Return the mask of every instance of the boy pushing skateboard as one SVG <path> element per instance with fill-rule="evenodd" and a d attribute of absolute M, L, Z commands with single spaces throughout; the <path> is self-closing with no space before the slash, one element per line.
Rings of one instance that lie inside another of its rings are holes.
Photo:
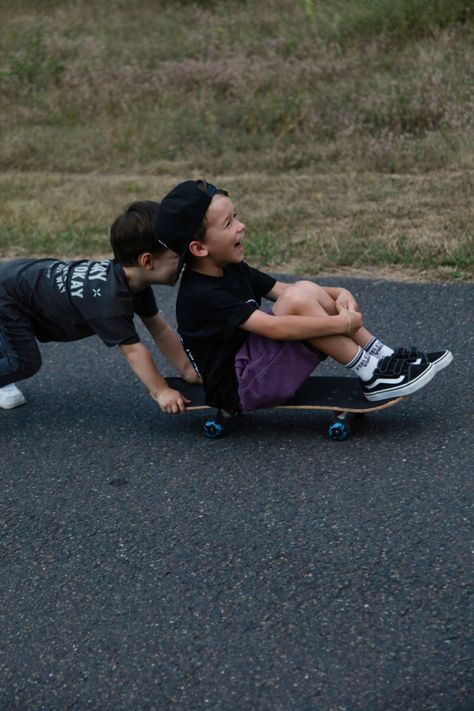
<path fill-rule="evenodd" d="M 175 280 L 184 268 L 177 300 L 178 330 L 189 358 L 202 378 L 208 405 L 232 412 L 251 410 L 280 404 L 290 400 L 312 371 L 328 356 L 344 366 L 359 379 L 365 398 L 372 403 L 414 393 L 426 385 L 436 373 L 452 361 L 452 354 L 446 350 L 433 353 L 423 353 L 413 348 L 391 348 L 366 329 L 355 298 L 347 289 L 322 286 L 306 280 L 290 284 L 278 281 L 244 262 L 245 225 L 239 220 L 227 192 L 203 181 L 190 180 L 179 184 L 164 197 L 157 212 L 155 227 L 158 241 L 180 256 Z M 260 308 L 262 296 L 274 302 L 271 314 Z"/>
<path fill-rule="evenodd" d="M 141 341 L 133 323 L 134 313 L 140 317 L 160 350 L 186 381 L 197 384 L 200 380 L 184 351 L 178 336 L 159 312 L 151 286 L 155 284 L 173 284 L 178 261 L 177 256 L 157 241 L 153 226 L 159 204 L 150 200 L 132 203 L 114 222 L 111 228 L 110 240 L 115 258 L 98 261 L 86 260 L 23 259 L 15 260 L 0 267 L 0 408 L 9 409 L 24 404 L 25 398 L 15 383 L 36 374 L 42 363 L 37 341 L 74 341 L 96 334 L 109 347 L 118 346 L 134 371 L 164 412 L 173 414 L 184 410 L 189 401 L 178 391 L 169 387 L 156 366 L 150 352 Z"/>

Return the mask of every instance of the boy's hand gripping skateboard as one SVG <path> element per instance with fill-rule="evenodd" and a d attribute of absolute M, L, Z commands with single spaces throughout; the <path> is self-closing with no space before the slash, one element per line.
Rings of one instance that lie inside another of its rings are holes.
<path fill-rule="evenodd" d="M 312 376 L 307 379 L 292 399 L 280 405 L 274 406 L 278 409 L 301 410 L 315 410 L 332 411 L 335 417 L 328 423 L 327 433 L 330 439 L 341 441 L 345 440 L 351 435 L 350 423 L 356 414 L 363 414 L 388 408 L 407 398 L 399 397 L 376 403 L 370 402 L 364 397 L 362 390 L 357 379 L 348 377 L 324 377 Z M 205 403 L 205 396 L 202 386 L 189 384 L 179 378 L 166 378 L 169 386 L 179 391 L 191 400 L 191 404 L 187 407 L 187 411 L 210 409 Z M 226 424 L 233 416 L 221 410 L 217 410 L 214 415 L 206 420 L 204 426 L 204 434 L 212 439 L 224 435 Z"/>

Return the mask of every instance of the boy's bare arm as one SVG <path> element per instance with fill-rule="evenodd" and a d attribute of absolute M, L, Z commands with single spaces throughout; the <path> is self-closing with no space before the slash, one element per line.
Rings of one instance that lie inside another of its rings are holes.
<path fill-rule="evenodd" d="M 362 325 L 362 318 L 361 314 L 340 307 L 340 312 L 334 316 L 274 315 L 270 315 L 258 310 L 254 311 L 250 317 L 240 326 L 243 330 L 276 340 L 306 340 L 314 338 L 337 335 L 353 335 Z"/>
<path fill-rule="evenodd" d="M 185 380 L 192 383 L 200 383 L 201 379 L 193 367 L 185 352 L 177 333 L 171 327 L 160 313 L 150 318 L 141 318 L 144 324 L 150 333 L 159 349 L 167 359 L 176 369 Z"/>
<path fill-rule="evenodd" d="M 140 380 L 148 389 L 151 395 L 158 403 L 163 412 L 172 413 L 184 412 L 190 401 L 186 398 L 178 391 L 170 388 L 167 383 L 158 370 L 154 362 L 150 351 L 141 343 L 126 345 L 120 345 L 119 347 L 127 360 L 130 366 Z"/>

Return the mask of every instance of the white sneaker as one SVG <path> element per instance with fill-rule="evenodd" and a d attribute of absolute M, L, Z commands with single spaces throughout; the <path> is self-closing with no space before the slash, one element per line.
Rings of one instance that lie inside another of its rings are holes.
<path fill-rule="evenodd" d="M 17 407 L 26 403 L 26 400 L 24 396 L 21 391 L 17 388 L 15 384 L 11 384 L 0 388 L 0 408 L 7 409 L 11 409 Z"/>

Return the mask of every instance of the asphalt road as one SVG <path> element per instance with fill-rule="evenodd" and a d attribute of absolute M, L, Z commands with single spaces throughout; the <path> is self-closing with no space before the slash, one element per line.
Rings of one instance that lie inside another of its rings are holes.
<path fill-rule="evenodd" d="M 16 411 L 0 412 L 1 462 L 0 711 L 162 711 L 169 709 L 234 711 L 473 711 L 472 609 L 469 603 L 473 444 L 473 327 L 474 285 L 404 284 L 345 279 L 339 281 L 358 294 L 367 325 L 389 344 L 452 349 L 456 360 L 418 395 L 395 407 L 363 418 L 349 442 L 331 442 L 323 436 L 328 414 L 269 411 L 243 416 L 231 436 L 212 442 L 201 436 L 202 413 L 164 417 L 127 367 L 117 349 L 106 349 L 96 338 L 74 344 L 45 344 L 43 370 L 22 386 L 29 403 Z M 156 289 L 164 313 L 173 318 L 173 291 Z M 320 373 L 343 372 L 325 363 Z"/>

